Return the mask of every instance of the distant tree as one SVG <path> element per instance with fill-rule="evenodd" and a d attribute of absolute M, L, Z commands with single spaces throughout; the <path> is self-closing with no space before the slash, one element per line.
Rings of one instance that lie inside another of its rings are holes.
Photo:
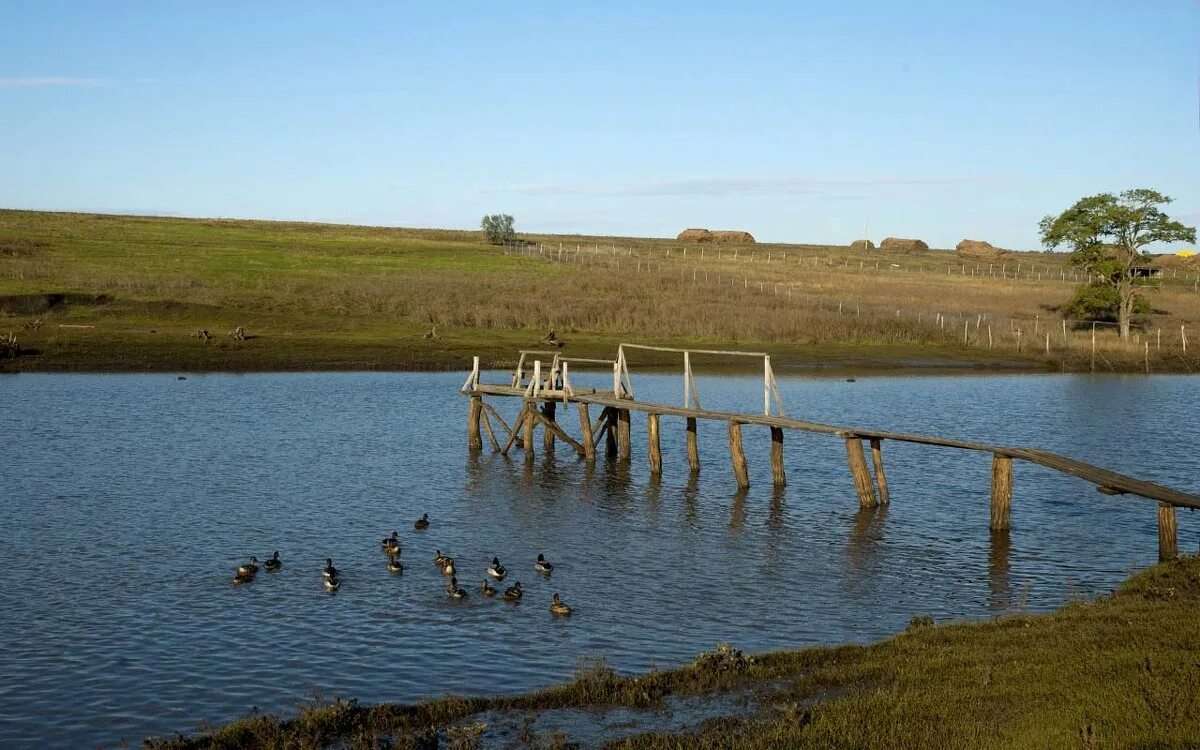
<path fill-rule="evenodd" d="M 1196 230 L 1171 219 L 1158 208 L 1170 203 L 1170 197 L 1149 189 L 1133 189 L 1118 194 L 1105 193 L 1083 198 L 1058 216 L 1046 216 L 1039 224 L 1042 244 L 1049 250 L 1065 245 L 1071 248 L 1071 263 L 1087 271 L 1092 278 L 1091 283 L 1110 287 L 1115 294 L 1116 317 L 1122 339 L 1129 339 L 1131 319 L 1138 302 L 1138 288 L 1146 280 L 1135 276 L 1134 269 L 1143 256 L 1145 246 L 1155 242 L 1195 242 Z"/>
<path fill-rule="evenodd" d="M 491 244 L 502 244 L 515 240 L 514 220 L 512 216 L 505 214 L 496 214 L 494 215 L 486 215 L 482 218 L 481 227 L 485 235 L 486 240 Z"/>

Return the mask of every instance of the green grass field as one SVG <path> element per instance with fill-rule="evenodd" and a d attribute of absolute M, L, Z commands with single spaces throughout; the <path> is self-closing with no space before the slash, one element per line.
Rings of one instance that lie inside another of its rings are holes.
<path fill-rule="evenodd" d="M 552 251 L 531 256 L 482 243 L 479 233 L 278 222 L 158 218 L 0 210 L 0 333 L 17 336 L 21 357 L 0 357 L 0 371 L 113 370 L 463 369 L 477 353 L 489 365 L 512 365 L 516 349 L 532 347 L 548 328 L 555 328 L 576 356 L 610 356 L 619 341 L 767 349 L 782 372 L 791 365 L 841 369 L 909 367 L 1079 369 L 1084 363 L 1079 332 L 1056 340 L 1052 354 L 1041 351 L 1036 317 L 1044 330 L 1053 316 L 1045 309 L 1071 287 L 1058 281 L 1063 259 L 1039 255 L 1022 256 L 1028 279 L 986 277 L 978 264 L 969 267 L 945 251 L 918 257 L 865 257 L 834 246 L 761 245 L 701 258 L 666 240 L 529 236 Z M 1160 292 L 1172 322 L 1200 320 L 1200 296 L 1173 282 Z M 1153 351 L 1156 371 L 1200 369 L 1196 354 L 1174 351 L 1168 327 L 1167 348 Z M 1107 345 L 1105 363 L 1114 369 L 1135 369 L 1143 363 L 1142 348 Z M 575 256 L 578 262 L 556 262 L 553 250 L 590 244 L 594 252 Z M 235 342 L 227 333 L 244 326 L 249 340 Z M 190 336 L 203 328 L 215 337 L 207 343 Z M 70 294 L 61 304 L 46 304 L 51 294 Z"/>
<path fill-rule="evenodd" d="M 451 747 L 474 748 L 469 732 L 446 736 L 446 727 L 471 723 L 485 710 L 516 720 L 545 709 L 601 706 L 654 707 L 669 695 L 715 696 L 748 690 L 757 696 L 757 708 L 713 719 L 678 732 L 638 735 L 611 745 L 618 748 L 656 750 L 692 748 L 996 748 L 1189 748 L 1200 741 L 1200 557 L 1192 556 L 1156 566 L 1134 576 L 1113 595 L 1071 604 L 1047 616 L 1016 614 L 985 622 L 936 624 L 915 619 L 907 632 L 874 644 L 780 652 L 747 657 L 732 653 L 702 656 L 690 667 L 623 678 L 600 665 L 584 670 L 574 682 L 540 692 L 505 698 L 446 698 L 419 704 L 363 706 L 349 701 L 313 706 L 288 719 L 257 714 L 196 736 L 146 741 L 157 750 L 260 748 L 436 748 L 439 732 Z M 567 738 L 532 738 L 527 747 L 568 747 Z"/>

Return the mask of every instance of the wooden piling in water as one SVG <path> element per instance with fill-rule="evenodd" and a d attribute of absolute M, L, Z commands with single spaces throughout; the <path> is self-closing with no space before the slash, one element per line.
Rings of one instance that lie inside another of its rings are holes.
<path fill-rule="evenodd" d="M 857 437 L 852 436 L 845 439 L 846 448 L 849 466 L 861 507 L 872 507 L 878 504 L 874 486 L 866 461 L 861 439 Z"/>
<path fill-rule="evenodd" d="M 779 427 L 770 427 L 771 441 L 771 451 L 770 455 L 771 461 L 773 482 L 775 486 L 781 487 L 786 485 L 786 475 L 784 463 L 783 446 L 783 429 Z"/>
<path fill-rule="evenodd" d="M 579 402 L 578 407 L 581 426 L 582 442 L 585 460 L 590 462 L 595 460 L 595 446 L 592 425 L 590 419 L 588 403 Z"/>
<path fill-rule="evenodd" d="M 728 422 L 729 446 L 734 474 L 739 488 L 744 489 L 749 487 L 749 477 L 742 442 L 741 424 L 732 420 Z"/>
<path fill-rule="evenodd" d="M 543 429 L 543 446 L 544 452 L 549 453 L 554 452 L 555 444 L 555 432 L 551 429 Z M 543 416 L 549 422 L 554 423 L 556 420 L 556 403 L 553 401 L 547 401 L 543 407 Z"/>
<path fill-rule="evenodd" d="M 697 432 L 697 421 L 695 417 L 686 417 L 686 440 L 687 456 L 691 473 L 697 473 L 700 469 L 700 464 L 698 451 Z"/>
<path fill-rule="evenodd" d="M 482 408 L 482 399 L 479 395 L 474 395 L 469 398 L 468 417 L 468 448 L 471 450 L 481 450 L 483 445 L 480 431 Z"/>
<path fill-rule="evenodd" d="M 629 409 L 617 409 L 617 427 L 618 459 L 624 462 L 628 462 L 631 457 L 631 437 L 630 414 Z"/>
<path fill-rule="evenodd" d="M 532 459 L 534 455 L 533 439 L 535 420 L 534 412 L 537 410 L 535 405 L 532 401 L 526 403 L 523 427 L 523 441 L 525 454 L 528 459 Z"/>
<path fill-rule="evenodd" d="M 605 432 L 606 456 L 610 458 L 616 457 L 618 453 L 617 439 L 616 435 L 617 431 L 617 414 L 615 409 L 606 408 L 607 418 L 606 417 Z"/>
<path fill-rule="evenodd" d="M 890 504 L 890 494 L 887 482 L 882 455 L 881 442 L 880 438 L 871 438 L 870 443 L 876 483 L 878 491 L 879 501 L 882 504 Z"/>
<path fill-rule="evenodd" d="M 991 486 L 991 498 L 990 529 L 994 531 L 1002 531 L 1010 528 L 1010 512 L 1012 496 L 1012 461 L 1011 457 L 997 453 L 993 455 Z"/>
<path fill-rule="evenodd" d="M 1173 560 L 1178 556 L 1177 537 L 1177 524 L 1175 507 L 1166 503 L 1159 503 L 1158 513 L 1159 562 Z"/>
<path fill-rule="evenodd" d="M 659 431 L 660 429 L 660 415 L 656 413 L 650 413 L 648 416 L 648 458 L 651 474 L 656 475 L 661 474 L 662 470 L 662 462 Z"/>

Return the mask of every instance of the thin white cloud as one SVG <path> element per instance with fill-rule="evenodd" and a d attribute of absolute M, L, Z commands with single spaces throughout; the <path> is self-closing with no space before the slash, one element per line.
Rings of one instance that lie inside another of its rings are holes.
<path fill-rule="evenodd" d="M 107 85 L 107 81 L 103 79 L 76 77 L 65 77 L 43 76 L 41 77 L 0 77 L 0 88 L 25 88 L 48 87 L 90 87 Z"/>
<path fill-rule="evenodd" d="M 887 189 L 949 185 L 994 180 L 994 177 L 955 176 L 910 178 L 878 176 L 831 178 L 780 176 L 752 176 L 748 177 L 711 177 L 629 183 L 590 183 L 586 182 L 534 184 L 480 189 L 485 193 L 512 193 L 534 195 L 576 195 L 618 197 L 634 196 L 641 197 L 708 196 L 712 197 L 770 195 L 822 195 L 869 194 Z"/>

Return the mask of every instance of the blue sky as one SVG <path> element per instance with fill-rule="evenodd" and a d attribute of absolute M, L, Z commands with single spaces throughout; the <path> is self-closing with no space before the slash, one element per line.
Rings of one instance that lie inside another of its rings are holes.
<path fill-rule="evenodd" d="M 970 236 L 1013 248 L 1036 247 L 1036 220 L 1094 192 L 1151 186 L 1175 197 L 1171 214 L 1200 225 L 1200 4 L 1192 0 L 1011 2 L 709 3 L 354 3 L 0 2 L 0 207 L 264 218 L 472 228 L 485 212 L 511 212 L 520 230 L 666 236 L 690 226 L 745 229 L 766 241 L 847 242 L 864 234 L 920 237 L 940 247 Z"/>

